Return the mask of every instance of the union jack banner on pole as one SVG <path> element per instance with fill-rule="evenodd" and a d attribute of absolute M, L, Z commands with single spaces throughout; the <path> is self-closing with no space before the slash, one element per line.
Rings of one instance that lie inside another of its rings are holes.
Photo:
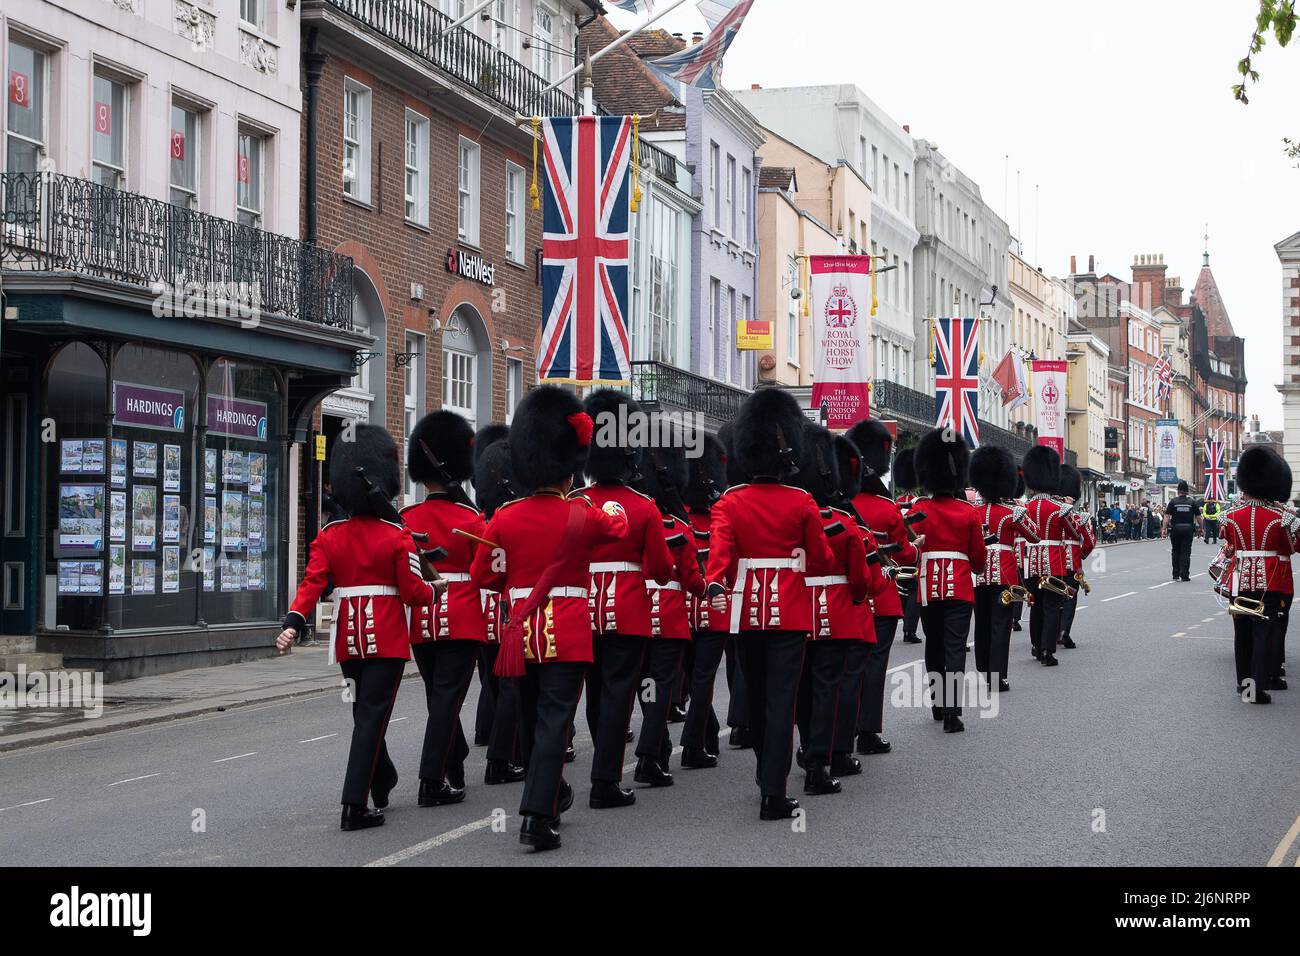
<path fill-rule="evenodd" d="M 980 439 L 978 417 L 980 353 L 979 348 L 979 319 L 975 318 L 934 318 L 936 426 L 942 428 L 950 427 L 956 433 L 961 434 L 972 449 L 978 447 Z"/>
<path fill-rule="evenodd" d="M 1207 437 L 1205 441 L 1205 471 L 1206 483 L 1204 497 L 1208 500 L 1222 501 L 1226 500 L 1226 473 L 1223 461 L 1225 443 L 1215 438 Z"/>
<path fill-rule="evenodd" d="M 1172 394 L 1172 381 L 1173 373 L 1172 364 L 1167 354 L 1163 354 L 1156 362 L 1154 366 L 1154 372 L 1157 382 L 1157 400 L 1163 400 Z"/>
<path fill-rule="evenodd" d="M 661 77 L 705 89 L 718 89 L 721 85 L 722 60 L 755 0 L 699 0 L 698 9 L 710 26 L 710 32 L 704 40 L 668 56 L 646 61 Z"/>
<path fill-rule="evenodd" d="M 653 12 L 654 8 L 654 0 L 609 0 L 610 5 L 631 13 Z"/>
<path fill-rule="evenodd" d="M 629 229 L 630 163 L 633 133 L 632 117 L 545 117 L 542 132 L 546 180 L 543 232 L 543 302 L 542 331 L 538 359 L 538 381 L 544 383 L 629 385 L 630 367 L 628 328 L 630 234 Z"/>

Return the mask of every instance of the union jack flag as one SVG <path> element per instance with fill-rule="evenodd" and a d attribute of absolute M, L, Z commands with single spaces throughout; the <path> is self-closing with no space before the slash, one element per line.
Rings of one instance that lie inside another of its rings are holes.
<path fill-rule="evenodd" d="M 661 77 L 705 89 L 718 89 L 721 84 L 722 60 L 755 0 L 699 0 L 698 9 L 710 26 L 710 32 L 704 40 L 668 56 L 646 61 Z"/>
<path fill-rule="evenodd" d="M 978 400 L 979 396 L 979 318 L 938 318 L 934 320 L 935 341 L 935 377 L 936 425 L 941 428 L 951 427 L 954 432 L 962 434 L 969 446 L 975 448 L 979 446 Z"/>
<path fill-rule="evenodd" d="M 615 7 L 631 13 L 653 12 L 654 8 L 654 0 L 609 0 L 610 4 Z"/>
<path fill-rule="evenodd" d="M 1163 354 L 1156 362 L 1153 369 L 1157 384 L 1157 400 L 1163 400 L 1172 394 L 1172 381 L 1173 373 L 1172 364 L 1167 354 Z"/>
<path fill-rule="evenodd" d="M 538 362 L 538 382 L 617 385 L 630 383 L 630 362 L 627 326 L 629 290 L 629 174 L 632 133 L 631 117 L 549 117 L 543 120 L 542 140 L 547 184 L 544 208 L 542 281 L 543 287 L 543 320 Z"/>
<path fill-rule="evenodd" d="M 1206 483 L 1204 496 L 1207 500 L 1226 501 L 1226 472 L 1223 461 L 1225 446 L 1224 442 L 1214 438 L 1206 437 L 1205 442 L 1205 471 Z"/>

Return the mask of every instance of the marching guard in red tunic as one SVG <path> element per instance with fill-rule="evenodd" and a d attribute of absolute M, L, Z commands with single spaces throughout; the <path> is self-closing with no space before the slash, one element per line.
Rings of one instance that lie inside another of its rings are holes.
<path fill-rule="evenodd" d="M 1015 540 L 1015 561 L 1020 580 L 1024 583 L 1028 580 L 1025 573 L 1027 538 L 1022 534 L 1018 534 Z M 1022 621 L 1024 609 L 1027 601 L 1017 601 L 1012 603 L 1012 632 L 1018 632 L 1022 630 Z M 1016 488 L 1012 504 L 1022 508 L 1026 506 L 1024 478 L 1018 466 Z"/>
<path fill-rule="evenodd" d="M 927 516 L 917 523 L 916 531 L 926 537 L 921 549 L 919 581 L 922 625 L 925 635 L 925 660 L 932 684 L 937 679 L 940 685 L 933 709 L 935 719 L 943 719 L 945 733 L 963 732 L 959 687 L 965 671 L 966 644 L 970 629 L 974 597 L 972 577 L 985 571 L 986 550 L 980 512 L 965 500 L 969 454 L 964 438 L 948 429 L 935 429 L 925 434 L 915 450 L 918 480 L 930 496 L 914 503 Z"/>
<path fill-rule="evenodd" d="M 651 636 L 645 673 L 653 683 L 653 694 L 641 693 L 642 726 L 636 749 L 638 763 L 634 780 L 662 786 L 673 779 L 668 770 L 673 746 L 668 726 L 670 709 L 677 701 L 686 654 L 692 638 L 687 602 L 704 596 L 705 585 L 692 530 L 681 494 L 687 480 L 687 464 L 684 447 L 678 443 L 667 447 L 647 448 L 642 457 L 638 489 L 653 497 L 662 517 L 663 532 L 674 560 L 673 578 L 664 584 L 649 578 L 645 583 L 650 601 Z M 716 755 L 709 763 L 708 754 L 683 753 L 683 766 L 716 766 Z M 652 426 L 652 434 L 660 434 L 658 426 Z"/>
<path fill-rule="evenodd" d="M 792 756 L 795 713 L 805 645 L 814 620 L 805 577 L 828 575 L 833 562 L 819 509 L 806 491 L 781 483 L 796 471 L 801 449 L 804 417 L 794 397 L 777 387 L 763 387 L 747 398 L 734 423 L 734 445 L 740 467 L 753 476 L 752 483 L 730 488 L 714 507 L 706 578 L 714 610 L 726 609 L 730 590 L 731 629 L 738 633 L 737 644 L 749 698 L 749 728 L 757 760 L 757 778 L 762 794 L 760 817 L 766 820 L 790 818 L 799 807 L 785 792 Z"/>
<path fill-rule="evenodd" d="M 870 593 L 883 590 L 878 554 L 869 570 L 865 543 L 856 519 L 847 509 L 831 507 L 833 502 L 842 504 L 835 438 L 823 427 L 805 421 L 802 458 L 794 482 L 811 494 L 819 509 L 834 562 L 825 575 L 804 577 L 812 603 L 813 622 L 801 677 L 797 714 L 801 744 L 800 763 L 805 771 L 804 794 L 813 795 L 840 793 L 842 787 L 831 768 L 841 719 L 852 727 L 857 718 L 856 707 L 842 714 L 840 707 L 842 686 L 849 675 L 850 653 L 866 647 L 867 633 L 861 609 Z M 840 761 L 840 770 L 850 775 L 862 772 L 860 763 L 846 753 Z"/>
<path fill-rule="evenodd" d="M 424 501 L 404 508 L 400 514 L 408 527 L 447 554 L 435 567 L 448 585 L 432 608 L 419 608 L 411 615 L 411 649 L 425 686 L 427 715 L 420 765 L 419 807 L 459 803 L 465 798 L 464 762 L 469 753 L 459 716 L 487 631 L 479 589 L 468 579 L 475 546 L 474 541 L 454 533 L 461 530 L 481 538 L 486 523 L 461 487 L 473 471 L 474 430 L 467 420 L 452 411 L 440 410 L 428 414 L 417 423 L 407 440 L 407 469 L 410 482 L 423 485 L 428 493 Z"/>
<path fill-rule="evenodd" d="M 1045 666 L 1057 666 L 1056 647 L 1061 631 L 1063 604 L 1068 590 L 1064 540 L 1067 536 L 1068 509 L 1054 498 L 1060 483 L 1060 460 L 1056 450 L 1039 444 L 1027 452 L 1022 463 L 1022 472 L 1029 498 L 1026 508 L 1030 524 L 1039 541 L 1027 543 L 1025 567 L 1028 589 L 1032 598 L 1030 613 L 1030 632 L 1033 657 Z"/>
<path fill-rule="evenodd" d="M 848 438 L 860 455 L 858 490 L 852 500 L 854 507 L 867 525 L 867 532 L 877 546 L 892 547 L 891 566 L 887 568 L 890 585 L 871 597 L 869 611 L 876 642 L 867 644 L 867 657 L 861 675 L 856 727 L 858 754 L 868 755 L 887 754 L 892 748 L 890 742 L 882 737 L 885 687 L 890 653 L 900 621 L 904 619 L 904 595 L 915 597 L 916 582 L 902 583 L 894 580 L 893 572 L 896 567 L 917 567 L 919 554 L 904 525 L 902 513 L 882 481 L 890 471 L 890 459 L 894 443 L 888 429 L 877 420 L 869 419 L 856 425 L 848 432 Z M 893 469 L 896 479 L 901 467 L 911 468 L 913 453 L 911 449 L 897 454 Z M 909 487 L 915 487 L 914 473 L 907 476 L 912 483 Z M 916 499 L 905 495 L 908 503 Z"/>
<path fill-rule="evenodd" d="M 398 449 L 390 435 L 379 426 L 359 425 L 351 441 L 336 441 L 330 458 L 330 480 L 334 496 L 352 517 L 327 524 L 310 546 L 309 562 L 275 646 L 286 654 L 310 618 L 321 595 L 333 583 L 334 616 L 330 638 L 330 663 L 338 661 L 350 686 L 354 723 L 342 796 L 341 829 L 354 831 L 384 824 L 383 810 L 399 778 L 383 741 L 406 662 L 410 657 L 409 619 L 412 609 L 426 608 L 436 600 L 436 590 L 423 576 L 421 563 L 411 531 L 398 522 L 379 518 L 378 514 L 397 514 L 390 501 L 399 493 L 401 479 Z M 372 795 L 376 809 L 367 806 Z"/>
<path fill-rule="evenodd" d="M 574 394 L 554 386 L 539 386 L 528 393 L 516 409 L 509 440 L 513 477 L 529 496 L 499 507 L 485 531 L 486 544 L 476 550 L 470 578 L 479 588 L 500 592 L 509 598 L 508 619 L 496 665 L 498 676 L 519 678 L 521 749 L 527 770 L 521 802 L 521 842 L 542 851 L 560 846 L 559 816 L 573 804 L 573 790 L 563 779 L 565 751 L 587 668 L 592 659 L 592 632 L 588 606 L 589 564 L 594 547 L 625 537 L 629 526 L 622 506 L 612 501 L 599 508 L 582 495 L 568 497 L 574 474 L 580 470 L 592 437 L 592 423 Z"/>
<path fill-rule="evenodd" d="M 1291 496 L 1292 476 L 1288 463 L 1270 448 L 1255 446 L 1244 451 L 1236 469 L 1237 485 L 1245 497 L 1223 518 L 1221 533 L 1232 560 L 1229 587 L 1233 602 L 1234 645 L 1238 691 L 1245 699 L 1257 704 L 1271 704 L 1270 689 L 1285 689 L 1285 682 L 1280 676 L 1283 637 L 1294 596 L 1290 557 L 1300 544 L 1300 519 L 1284 504 Z"/>
<path fill-rule="evenodd" d="M 1077 645 L 1072 638 L 1071 631 L 1077 608 L 1084 562 L 1096 547 L 1096 538 L 1089 515 L 1076 509 L 1067 516 L 1063 540 L 1065 559 L 1066 581 L 1073 593 L 1063 601 L 1060 645 L 1067 649 L 1075 649 Z M 1059 497 L 1064 505 L 1072 506 L 1082 498 L 1082 477 L 1078 469 L 1064 462 L 1061 467 L 1061 483 L 1059 487 Z"/>
<path fill-rule="evenodd" d="M 896 505 L 904 517 L 909 513 L 917 499 L 919 486 L 915 464 L 914 449 L 909 448 L 898 453 L 893 464 L 892 475 Z M 922 639 L 917 634 L 920 617 L 919 579 L 900 583 L 902 595 L 902 642 L 906 644 L 920 644 Z"/>
<path fill-rule="evenodd" d="M 651 604 L 646 581 L 665 583 L 673 579 L 674 563 L 666 543 L 662 518 L 653 500 L 630 486 L 638 471 L 639 448 L 631 446 L 629 424 L 644 413 L 622 392 L 603 388 L 586 397 L 585 409 L 596 429 L 584 469 L 593 484 L 582 491 L 598 507 L 615 502 L 627 516 L 627 535 L 594 547 L 590 565 L 590 606 L 594 659 L 586 683 L 588 725 L 594 738 L 589 806 L 594 809 L 620 808 L 635 803 L 635 793 L 621 784 L 629 725 L 652 634 Z M 667 769 L 638 763 L 635 780 L 655 786 L 672 785 Z"/>
<path fill-rule="evenodd" d="M 481 647 L 478 663 L 480 690 L 475 729 L 475 743 L 488 746 L 484 780 L 485 785 L 500 785 L 524 780 L 525 771 L 520 762 L 518 738 L 519 703 L 517 681 L 500 679 L 493 672 L 505 623 L 500 591 L 479 589 L 484 618 L 486 641 Z M 499 508 L 520 496 L 512 476 L 507 426 L 488 425 L 476 433 L 473 483 L 476 502 L 487 522 Z"/>
<path fill-rule="evenodd" d="M 996 682 L 999 692 L 1009 691 L 1008 672 L 1012 617 L 1012 605 L 1022 602 L 1023 592 L 1016 562 L 1016 540 L 1034 533 L 1025 527 L 1027 514 L 1024 508 L 1012 503 L 1017 488 L 1018 472 L 1017 463 L 1008 451 L 986 444 L 972 453 L 970 465 L 970 482 L 984 501 L 978 510 L 982 526 L 990 536 L 996 536 L 996 543 L 987 544 L 988 555 L 984 572 L 975 578 L 974 625 L 974 646 L 976 666 L 991 689 Z"/>
<path fill-rule="evenodd" d="M 694 652 L 689 682 L 689 702 L 681 737 L 683 768 L 708 769 L 718 764 L 720 723 L 712 704 L 716 675 L 729 639 L 730 608 L 714 612 L 705 596 L 698 597 L 688 593 L 686 597 L 691 636 Z M 708 559 L 710 546 L 711 509 L 727 487 L 725 450 L 717 438 L 705 434 L 700 456 L 687 460 L 687 482 L 681 495 L 687 508 L 694 551 L 702 573 Z"/>

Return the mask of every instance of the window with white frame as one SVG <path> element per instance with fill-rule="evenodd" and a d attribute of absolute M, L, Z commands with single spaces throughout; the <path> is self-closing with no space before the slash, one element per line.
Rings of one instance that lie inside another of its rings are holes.
<path fill-rule="evenodd" d="M 740 202 L 740 229 L 738 237 L 743 247 L 749 248 L 749 235 L 750 195 L 751 190 L 752 176 L 751 170 L 746 167 L 742 171 Z"/>
<path fill-rule="evenodd" d="M 126 179 L 126 151 L 128 115 L 128 94 L 126 84 L 97 72 L 94 77 L 92 112 L 92 149 L 93 181 L 101 185 L 123 189 Z"/>
<path fill-rule="evenodd" d="M 717 349 L 716 344 L 719 337 L 718 330 L 718 316 L 720 308 L 721 290 L 720 281 L 711 277 L 709 288 L 709 326 L 710 338 L 712 346 L 709 352 L 709 374 L 716 374 L 718 369 L 716 358 Z"/>
<path fill-rule="evenodd" d="M 737 233 L 737 226 L 735 218 L 736 210 L 735 194 L 736 190 L 736 161 L 733 156 L 728 155 L 726 163 L 726 174 L 723 224 L 730 236 L 734 238 Z"/>
<path fill-rule="evenodd" d="M 428 225 L 428 206 L 429 184 L 428 170 L 429 156 L 429 119 L 410 109 L 405 111 L 404 204 L 406 219 L 420 225 Z"/>
<path fill-rule="evenodd" d="M 265 0 L 240 0 L 240 21 L 259 30 L 264 29 L 265 5 Z"/>
<path fill-rule="evenodd" d="M 476 370 L 477 358 L 474 354 L 451 349 L 443 349 L 443 407 L 464 416 L 476 428 L 477 416 L 475 407 L 476 385 Z"/>
<path fill-rule="evenodd" d="M 520 166 L 508 161 L 506 165 L 506 254 L 509 261 L 523 264 L 525 252 L 525 231 L 526 183 L 525 170 Z"/>
<path fill-rule="evenodd" d="M 350 78 L 344 80 L 344 119 L 343 138 L 344 142 L 343 191 L 346 196 L 361 202 L 370 202 L 371 90 Z"/>
<path fill-rule="evenodd" d="M 507 359 L 506 368 L 506 423 L 511 424 L 515 410 L 522 399 L 524 387 L 524 367 L 522 359 Z"/>
<path fill-rule="evenodd" d="M 651 228 L 649 240 L 649 285 L 650 359 L 671 364 L 678 363 L 679 316 L 678 303 L 679 275 L 679 211 L 656 197 L 652 205 Z"/>
<path fill-rule="evenodd" d="M 721 200 L 720 181 L 721 177 L 720 156 L 720 148 L 717 143 L 710 143 L 709 187 L 712 218 L 712 224 L 715 229 L 720 229 L 722 221 L 721 216 Z"/>
<path fill-rule="evenodd" d="M 237 220 L 242 225 L 261 228 L 264 218 L 264 195 L 263 176 L 267 137 L 255 132 L 241 130 L 238 135 L 237 160 Z"/>
<path fill-rule="evenodd" d="M 8 45 L 9 94 L 7 104 L 5 171 L 9 173 L 34 173 L 40 169 L 40 163 L 47 151 L 47 91 L 48 57 L 39 50 L 11 40 Z"/>
<path fill-rule="evenodd" d="M 798 366 L 800 362 L 799 335 L 799 321 L 800 299 L 795 298 L 793 293 L 798 287 L 798 275 L 796 259 L 790 258 L 787 262 L 787 293 L 786 297 L 787 309 L 787 326 L 786 330 L 787 350 L 787 361 L 793 365 Z"/>
<path fill-rule="evenodd" d="M 552 80 L 554 53 L 553 43 L 556 12 L 550 4 L 537 0 L 535 10 L 532 48 L 533 54 L 534 71 L 547 81 Z"/>
<path fill-rule="evenodd" d="M 480 146 L 462 137 L 459 142 L 458 163 L 458 234 L 461 241 L 476 247 L 479 243 L 479 192 L 480 170 Z"/>
<path fill-rule="evenodd" d="M 410 436 L 423 413 L 424 401 L 424 336 L 414 333 L 407 333 L 406 338 L 404 376 L 404 393 L 403 422 L 406 435 Z M 419 487 L 408 475 L 406 483 L 406 504 L 413 504 L 417 499 Z"/>
<path fill-rule="evenodd" d="M 171 109 L 171 125 L 169 143 L 169 200 L 173 205 L 192 210 L 199 209 L 198 159 L 200 154 L 200 117 L 198 112 L 173 101 Z"/>
<path fill-rule="evenodd" d="M 495 47 L 510 56 L 517 58 L 518 35 L 516 28 L 517 0 L 497 0 L 491 9 L 493 19 L 492 26 L 492 40 Z"/>

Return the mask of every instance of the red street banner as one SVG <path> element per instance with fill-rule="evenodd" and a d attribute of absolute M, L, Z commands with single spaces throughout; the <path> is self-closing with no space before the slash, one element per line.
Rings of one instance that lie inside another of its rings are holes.
<path fill-rule="evenodd" d="M 1064 459 L 1066 429 L 1067 384 L 1068 366 L 1065 360 L 1038 360 L 1033 363 L 1033 371 L 1038 434 L 1038 444 L 1050 446 Z"/>
<path fill-rule="evenodd" d="M 810 260 L 811 300 L 816 337 L 814 379 L 811 398 L 811 408 L 820 409 L 824 402 L 828 410 L 827 428 L 846 429 L 869 415 L 871 353 L 870 278 L 870 256 L 811 256 Z"/>

